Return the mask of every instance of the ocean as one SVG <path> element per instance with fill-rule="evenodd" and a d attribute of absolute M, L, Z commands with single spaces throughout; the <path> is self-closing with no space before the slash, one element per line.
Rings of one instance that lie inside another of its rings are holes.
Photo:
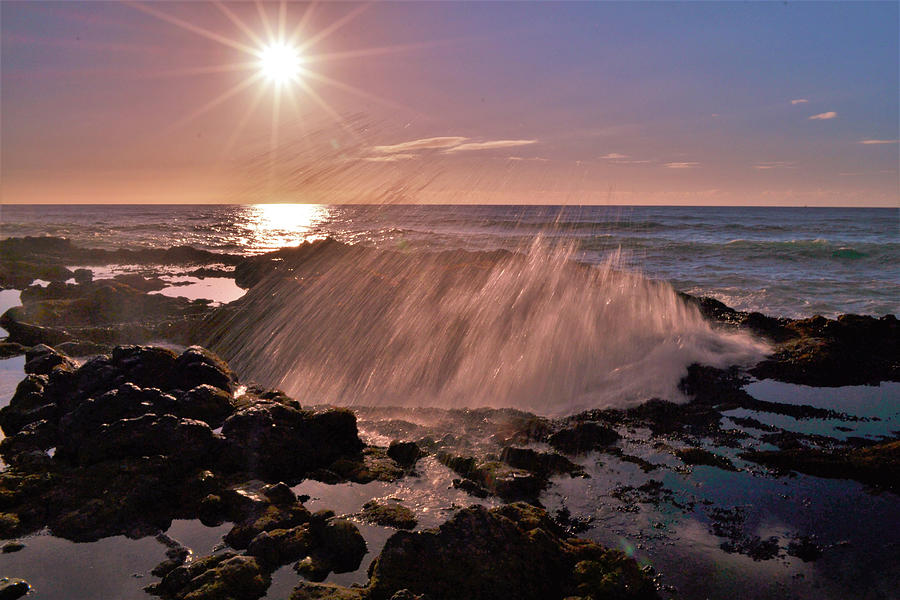
<path fill-rule="evenodd" d="M 678 291 L 716 298 L 736 309 L 794 318 L 819 314 L 830 317 L 845 313 L 879 315 L 900 313 L 900 212 L 896 209 L 848 208 L 578 206 L 503 206 L 341 205 L 271 204 L 259 205 L 7 205 L 0 207 L 0 236 L 50 235 L 69 238 L 77 245 L 101 248 L 157 248 L 183 244 L 220 252 L 255 254 L 330 236 L 344 242 L 412 252 L 436 250 L 526 250 L 538 239 L 550 246 L 565 244 L 577 261 L 602 265 L 613 253 L 621 267 L 670 284 Z"/>

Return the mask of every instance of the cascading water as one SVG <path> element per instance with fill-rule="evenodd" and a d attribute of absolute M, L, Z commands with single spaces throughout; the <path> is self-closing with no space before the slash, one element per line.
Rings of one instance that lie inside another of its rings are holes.
<path fill-rule="evenodd" d="M 245 378 L 282 389 L 305 404 L 466 407 L 510 407 L 547 415 L 571 414 L 588 408 L 631 406 L 655 397 L 678 401 L 684 400 L 676 385 L 693 361 L 721 367 L 757 361 L 766 351 L 765 345 L 744 334 L 713 330 L 695 308 L 684 303 L 669 285 L 623 270 L 617 253 L 601 266 L 590 267 L 573 262 L 571 248 L 551 248 L 539 239 L 525 252 L 403 252 L 344 245 L 329 239 L 286 252 L 281 260 L 263 268 L 275 268 L 240 301 L 222 312 L 208 327 L 206 341 L 231 362 Z"/>

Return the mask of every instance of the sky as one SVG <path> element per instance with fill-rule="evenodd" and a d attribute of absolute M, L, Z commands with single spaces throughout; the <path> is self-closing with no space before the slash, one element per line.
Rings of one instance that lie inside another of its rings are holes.
<path fill-rule="evenodd" d="M 0 195 L 3 203 L 381 202 L 717 205 L 900 206 L 898 138 L 900 2 L 529 2 L 354 3 L 20 2 L 4 0 L 0 5 Z M 286 75 L 268 62 L 273 44 L 289 64 Z"/>

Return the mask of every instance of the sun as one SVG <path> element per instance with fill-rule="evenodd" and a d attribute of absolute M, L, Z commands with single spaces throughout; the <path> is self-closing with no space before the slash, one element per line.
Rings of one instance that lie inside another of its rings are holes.
<path fill-rule="evenodd" d="M 298 80 L 301 72 L 302 58 L 298 48 L 287 43 L 281 42 L 274 42 L 262 48 L 259 52 L 259 69 L 262 75 L 269 80 L 277 84 L 282 84 Z"/>

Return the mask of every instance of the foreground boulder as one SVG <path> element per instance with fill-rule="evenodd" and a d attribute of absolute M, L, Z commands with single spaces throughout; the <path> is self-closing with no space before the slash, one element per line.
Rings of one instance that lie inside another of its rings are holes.
<path fill-rule="evenodd" d="M 91 541 L 112 535 L 145 536 L 167 529 L 174 518 L 199 518 L 205 523 L 235 522 L 234 547 L 244 549 L 257 534 L 308 524 L 310 517 L 287 485 L 238 487 L 240 483 L 258 479 L 293 482 L 321 471 L 341 482 L 339 464 L 352 473 L 368 464 L 352 412 L 341 410 L 318 412 L 301 410 L 297 402 L 277 392 L 251 388 L 235 399 L 232 391 L 238 387 L 235 375 L 219 357 L 201 347 L 191 347 L 179 354 L 163 348 L 123 345 L 80 366 L 54 348 L 39 346 L 29 351 L 26 375 L 8 405 L 0 410 L 0 425 L 6 437 L 0 443 L 0 455 L 10 468 L 0 473 L 0 539 L 15 538 L 46 527 L 59 536 L 78 541 Z M 329 551 L 321 550 L 320 568 L 328 572 L 335 567 Z M 328 547 L 320 537 L 313 536 L 317 549 Z M 403 471 L 386 456 L 396 472 Z M 222 434 L 212 430 L 221 425 Z"/>
<path fill-rule="evenodd" d="M 398 532 L 388 540 L 382 552 L 370 568 L 370 581 L 366 588 L 343 588 L 302 584 L 292 596 L 293 600 L 313 598 L 363 598 L 373 600 L 424 597 L 434 600 L 503 600 L 511 598 L 522 600 L 549 600 L 569 598 L 657 599 L 654 583 L 637 563 L 620 552 L 606 549 L 590 541 L 570 537 L 539 508 L 522 504 L 512 504 L 489 510 L 480 506 L 472 506 L 461 511 L 438 528 L 419 532 Z"/>

